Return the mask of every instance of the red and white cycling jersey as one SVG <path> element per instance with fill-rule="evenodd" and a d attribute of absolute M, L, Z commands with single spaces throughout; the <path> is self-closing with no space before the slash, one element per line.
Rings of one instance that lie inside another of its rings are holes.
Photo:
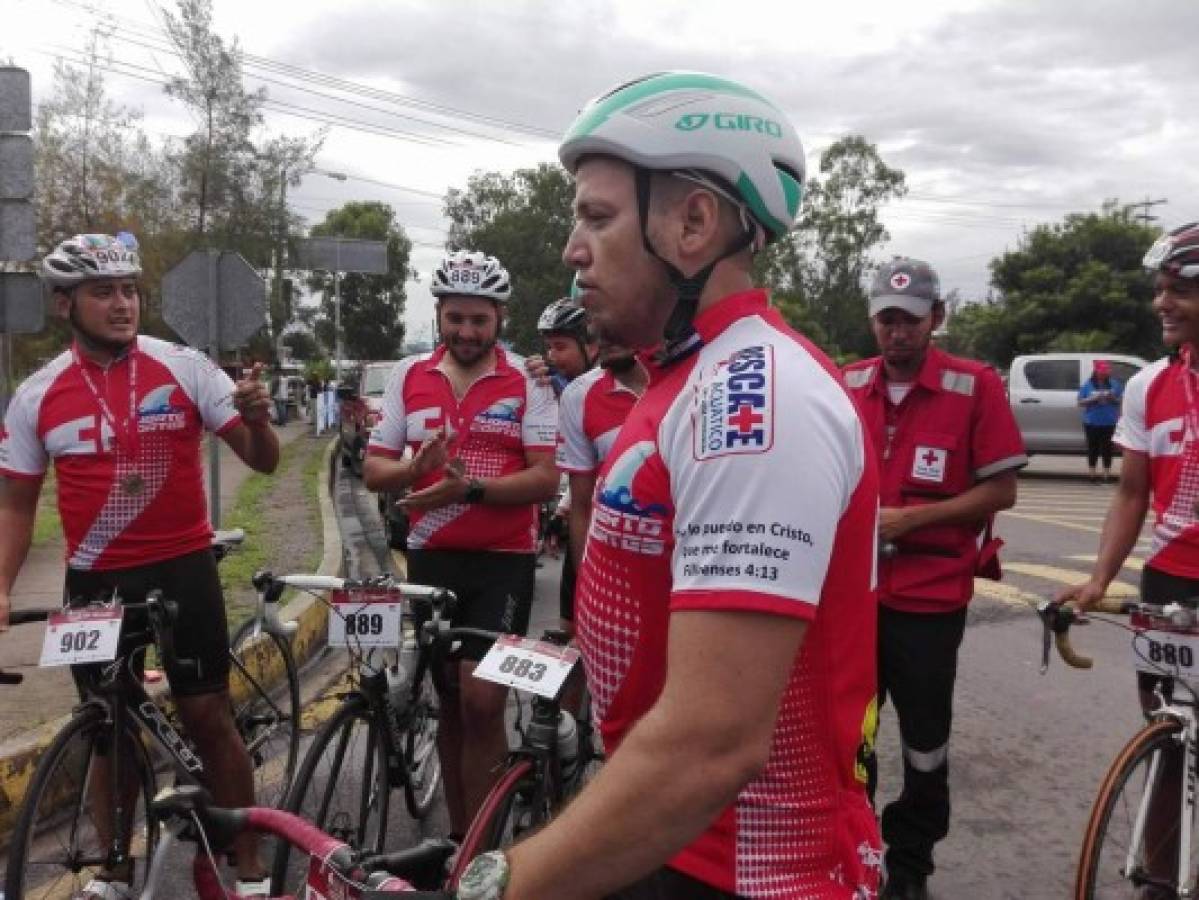
<path fill-rule="evenodd" d="M 67 546 L 67 565 L 82 570 L 122 569 L 169 559 L 208 547 L 212 535 L 204 492 L 200 442 L 204 429 L 221 434 L 241 421 L 232 404 L 233 381 L 201 352 L 141 335 L 134 350 L 105 367 L 67 350 L 30 377 L 18 389 L 8 410 L 0 446 L 0 474 L 13 478 L 41 478 L 52 460 L 57 478 L 58 507 Z M 130 400 L 136 408 L 137 439 L 130 442 Z M 105 415 L 93 386 L 112 413 Z M 135 390 L 131 391 L 131 371 L 136 369 Z M 121 433 L 113 434 L 113 422 Z"/>
<path fill-rule="evenodd" d="M 1187 428 L 1188 398 L 1184 378 L 1199 382 L 1199 377 L 1180 359 L 1163 358 L 1146 367 L 1130 379 L 1125 390 L 1121 415 L 1114 437 L 1115 442 L 1127 449 L 1148 455 L 1152 503 L 1155 516 L 1152 545 L 1147 563 L 1168 574 L 1189 578 L 1199 578 L 1199 441 L 1195 428 Z M 1199 415 L 1199 410 L 1193 410 L 1192 417 Z M 1198 382 L 1194 392 L 1199 396 Z"/>
<path fill-rule="evenodd" d="M 597 471 L 607 456 L 624 422 L 637 399 L 636 393 L 620 383 L 609 370 L 597 367 L 583 374 L 570 383 L 559 399 L 558 440 L 556 462 L 559 469 L 573 474 L 589 474 Z"/>
<path fill-rule="evenodd" d="M 447 377 L 438 367 L 446 351 L 443 345 L 431 354 L 405 358 L 395 367 L 386 386 L 379 425 L 372 430 L 368 453 L 399 459 L 407 446 L 415 452 L 437 427 L 445 427 L 450 438 L 449 455 L 463 460 L 467 478 L 489 478 L 511 474 L 527 468 L 526 450 L 554 451 L 558 407 L 550 388 L 538 386 L 525 372 L 522 359 L 496 348 L 496 368 L 475 381 L 459 402 Z M 455 503 L 432 511 L 412 511 L 408 544 L 410 549 L 486 550 L 531 553 L 536 549 L 537 505 L 503 505 Z M 412 490 L 420 490 L 442 480 L 443 470 L 435 470 L 417 481 Z"/>
<path fill-rule="evenodd" d="M 745 611 L 807 620 L 808 632 L 781 702 L 768 764 L 701 836 L 670 861 L 671 866 L 723 890 L 752 898 L 872 898 L 878 886 L 881 852 L 877 826 L 865 794 L 862 756 L 872 745 L 875 719 L 875 555 L 878 508 L 877 466 L 863 425 L 837 371 L 818 349 L 787 327 L 760 290 L 729 296 L 697 317 L 695 325 L 705 343 L 696 354 L 652 372 L 651 385 L 632 411 L 599 475 L 586 549 L 578 576 L 576 626 L 604 743 L 611 752 L 658 698 L 665 680 L 670 615 L 683 610 Z M 711 647 L 713 665 L 719 665 L 720 647 Z"/>

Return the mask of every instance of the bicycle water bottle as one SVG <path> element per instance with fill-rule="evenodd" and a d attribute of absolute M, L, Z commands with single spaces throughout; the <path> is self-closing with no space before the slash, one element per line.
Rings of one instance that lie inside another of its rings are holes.
<path fill-rule="evenodd" d="M 384 670 L 386 678 L 390 706 L 399 713 L 405 710 L 408 704 L 408 693 L 409 669 L 404 666 L 402 661 L 395 665 L 389 666 Z"/>
<path fill-rule="evenodd" d="M 578 729 L 574 718 L 568 711 L 562 710 L 559 714 L 557 732 L 557 743 L 560 768 L 563 779 L 570 779 L 574 774 L 578 756 Z"/>

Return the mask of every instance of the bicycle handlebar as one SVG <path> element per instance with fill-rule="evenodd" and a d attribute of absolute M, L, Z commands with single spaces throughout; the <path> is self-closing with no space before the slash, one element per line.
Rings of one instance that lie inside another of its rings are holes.
<path fill-rule="evenodd" d="M 1069 628 L 1078 623 L 1086 624 L 1086 617 L 1072 604 L 1062 604 L 1052 601 L 1044 601 L 1036 608 L 1043 625 L 1041 672 L 1047 671 L 1050 655 L 1050 641 L 1051 637 L 1059 655 L 1065 663 L 1073 668 L 1088 669 L 1093 668 L 1093 659 L 1077 652 L 1070 643 Z M 1129 615 L 1134 612 L 1142 611 L 1157 616 L 1170 615 L 1170 607 L 1129 600 L 1104 598 L 1089 611 L 1115 615 Z M 1194 612 L 1188 611 L 1193 623 Z"/>
<path fill-rule="evenodd" d="M 352 579 L 320 574 L 296 574 L 276 576 L 269 572 L 257 572 L 253 579 L 254 586 L 260 591 L 267 591 L 274 586 L 287 587 L 313 591 L 356 590 L 374 589 L 395 591 L 406 597 L 417 599 L 439 600 L 451 595 L 446 589 L 427 585 L 398 581 L 389 576 L 361 579 Z"/>

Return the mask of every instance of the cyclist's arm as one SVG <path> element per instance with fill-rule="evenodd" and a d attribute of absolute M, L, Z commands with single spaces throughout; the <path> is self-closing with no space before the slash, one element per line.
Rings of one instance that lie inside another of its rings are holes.
<path fill-rule="evenodd" d="M 1091 574 L 1089 585 L 1092 591 L 1097 591 L 1096 600 L 1102 597 L 1106 589 L 1119 573 L 1123 564 L 1135 545 L 1145 520 L 1150 497 L 1149 462 L 1147 454 L 1127 449 L 1123 449 L 1120 479 L 1104 522 L 1097 559 Z"/>
<path fill-rule="evenodd" d="M 29 550 L 43 477 L 29 478 L 0 477 L 0 631 L 7 630 L 10 610 L 10 591 Z"/>
<path fill-rule="evenodd" d="M 559 482 L 559 474 L 554 462 L 554 453 L 552 449 L 535 449 L 527 448 L 525 452 L 526 468 L 507 475 L 479 479 L 484 487 L 484 503 L 496 505 L 520 505 L 544 502 L 555 498 Z"/>
<path fill-rule="evenodd" d="M 596 473 L 572 473 L 569 476 L 571 502 L 568 515 L 568 524 L 570 547 L 572 558 L 577 566 L 582 560 L 588 532 L 592 510 L 592 499 L 596 478 Z"/>
<path fill-rule="evenodd" d="M 880 512 L 880 534 L 884 539 L 892 540 L 915 530 L 935 525 L 951 525 L 983 522 L 990 516 L 1014 505 L 1017 491 L 1017 475 L 1013 469 L 995 475 L 976 484 L 965 492 L 946 500 L 923 505 L 906 507 L 884 507 Z"/>
<path fill-rule="evenodd" d="M 805 621 L 761 613 L 688 610 L 671 614 L 667 678 L 659 699 L 634 728 L 595 779 L 552 825 L 509 851 L 511 876 L 505 900 L 592 898 L 602 896 L 641 877 L 665 863 L 703 831 L 767 763 L 780 702 L 808 626 Z"/>
<path fill-rule="evenodd" d="M 256 471 L 268 474 L 274 472 L 278 465 L 280 450 L 277 435 L 268 420 L 240 422 L 219 435 L 245 464 Z"/>

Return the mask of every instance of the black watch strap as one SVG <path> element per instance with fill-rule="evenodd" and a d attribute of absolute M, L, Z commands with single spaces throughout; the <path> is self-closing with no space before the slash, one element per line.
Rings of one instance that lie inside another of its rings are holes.
<path fill-rule="evenodd" d="M 464 502 L 468 504 L 477 504 L 483 501 L 485 494 L 485 489 L 483 484 L 478 478 L 469 480 L 466 493 L 464 497 Z"/>

